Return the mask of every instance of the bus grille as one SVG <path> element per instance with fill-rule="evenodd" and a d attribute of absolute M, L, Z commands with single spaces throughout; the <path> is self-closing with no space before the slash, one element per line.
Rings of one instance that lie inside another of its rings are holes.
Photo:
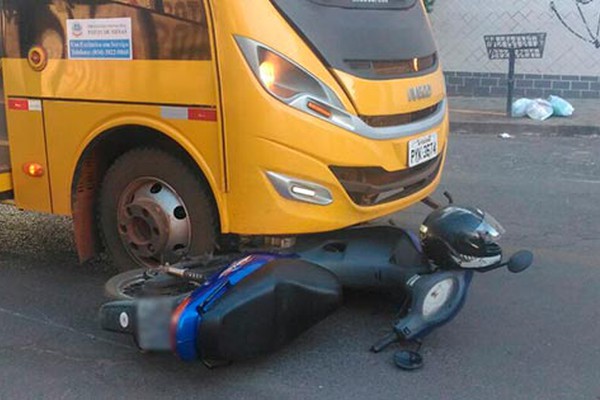
<path fill-rule="evenodd" d="M 408 77 L 417 75 L 421 75 L 425 72 L 431 70 L 437 66 L 437 53 L 428 56 L 406 60 L 345 60 L 346 64 L 353 70 L 358 72 L 361 76 L 366 74 L 370 76 L 387 79 Z"/>
<path fill-rule="evenodd" d="M 361 119 L 368 125 L 376 128 L 389 127 L 409 124 L 411 123 L 420 121 L 426 119 L 436 113 L 442 105 L 441 102 L 430 107 L 410 113 L 405 113 L 392 115 L 376 116 L 360 116 Z"/>
<path fill-rule="evenodd" d="M 389 172 L 379 167 L 354 168 L 344 167 L 329 167 L 342 185 L 353 202 L 360 206 L 373 206 L 392 202 L 409 196 L 423 189 L 431 184 L 439 174 L 442 164 L 442 154 L 437 157 L 423 164 L 412 168 L 393 172 Z"/>

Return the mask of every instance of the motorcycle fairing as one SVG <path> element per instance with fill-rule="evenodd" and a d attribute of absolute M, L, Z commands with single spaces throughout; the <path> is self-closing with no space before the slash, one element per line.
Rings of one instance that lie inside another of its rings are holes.
<path fill-rule="evenodd" d="M 341 305 L 341 286 L 336 276 L 322 267 L 291 257 L 272 255 L 250 255 L 233 264 L 203 288 L 199 289 L 183 302 L 175 313 L 176 324 L 174 334 L 176 352 L 183 360 L 190 361 L 200 358 L 209 364 L 223 363 L 250 358 L 277 350 L 326 317 Z"/>
<path fill-rule="evenodd" d="M 201 351 L 200 358 L 210 364 L 249 359 L 277 351 L 336 310 L 341 304 L 342 299 L 340 282 L 332 273 L 320 267 L 298 259 L 280 259 L 268 263 L 232 289 L 216 303 L 209 311 L 202 315 L 197 338 L 197 348 Z"/>

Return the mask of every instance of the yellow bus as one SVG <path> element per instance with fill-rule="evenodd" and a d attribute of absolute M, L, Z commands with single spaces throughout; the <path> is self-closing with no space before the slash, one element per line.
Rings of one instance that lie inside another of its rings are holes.
<path fill-rule="evenodd" d="M 394 213 L 427 197 L 438 185 L 447 148 L 448 118 L 444 79 L 424 4 L 419 0 L 2 0 L 2 85 L 4 105 L 0 118 L 0 199 L 22 209 L 72 216 L 78 252 L 82 262 L 105 250 L 119 269 L 152 265 L 212 251 L 222 237 L 284 237 L 336 230 Z"/>

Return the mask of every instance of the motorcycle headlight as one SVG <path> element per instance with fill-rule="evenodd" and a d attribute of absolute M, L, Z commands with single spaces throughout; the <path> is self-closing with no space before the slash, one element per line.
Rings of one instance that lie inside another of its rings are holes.
<path fill-rule="evenodd" d="M 249 38 L 237 36 L 236 40 L 249 65 L 260 83 L 267 92 L 277 99 L 290 106 L 349 130 L 354 130 L 353 117 L 345 109 L 339 98 L 329 87 L 299 65 L 276 51 Z"/>
<path fill-rule="evenodd" d="M 421 337 L 453 319 L 461 309 L 464 302 L 474 272 L 456 272 L 439 272 L 429 275 L 416 275 L 407 280 L 406 287 L 412 298 L 412 304 L 409 313 L 397 322 L 394 329 L 406 339 L 411 340 Z"/>
<path fill-rule="evenodd" d="M 440 310 L 452 300 L 452 296 L 454 293 L 456 284 L 454 279 L 449 278 L 439 282 L 433 286 L 425 296 L 422 306 L 422 313 L 424 318 L 429 318 L 436 315 Z"/>

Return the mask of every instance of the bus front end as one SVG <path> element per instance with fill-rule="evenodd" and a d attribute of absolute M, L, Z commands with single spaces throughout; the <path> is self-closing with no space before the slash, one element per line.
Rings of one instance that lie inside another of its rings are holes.
<path fill-rule="evenodd" d="M 213 3 L 223 107 L 228 181 L 228 206 L 230 231 L 242 234 L 290 235 L 335 230 L 394 213 L 421 200 L 432 192 L 439 182 L 446 152 L 449 126 L 444 79 L 426 11 L 420 0 L 365 1 L 361 0 L 278 0 L 244 1 L 228 0 Z"/>

